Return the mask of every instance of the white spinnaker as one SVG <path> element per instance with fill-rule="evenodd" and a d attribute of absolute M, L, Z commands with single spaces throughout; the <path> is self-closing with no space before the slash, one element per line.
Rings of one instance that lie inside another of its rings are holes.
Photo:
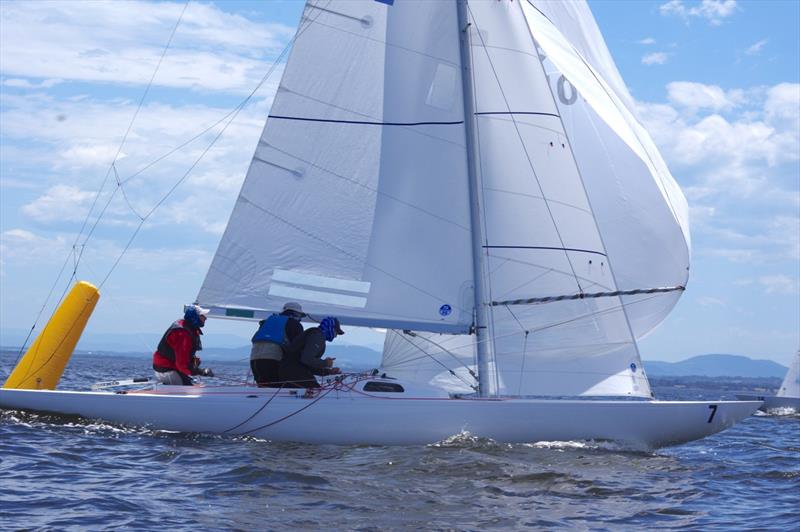
<path fill-rule="evenodd" d="M 686 201 L 648 133 L 637 119 L 633 102 L 619 74 L 586 2 L 546 2 L 527 0 L 521 3 L 531 32 L 537 43 L 559 111 L 581 172 L 620 290 L 686 285 L 690 263 L 688 209 Z M 680 291 L 654 295 L 623 296 L 636 338 L 644 336 L 663 320 L 678 300 Z"/>
<path fill-rule="evenodd" d="M 223 314 L 246 315 L 248 310 L 278 310 L 286 300 L 298 300 L 311 315 L 331 314 L 350 324 L 465 332 L 472 322 L 470 226 L 456 2 L 394 3 L 320 0 L 306 5 L 299 33 L 238 200 L 197 300 Z"/>
<path fill-rule="evenodd" d="M 617 288 L 597 225 L 536 49 L 518 2 L 470 3 L 477 139 L 484 203 L 482 211 L 486 236 L 485 262 L 491 301 L 609 291 Z M 490 331 L 497 367 L 497 391 L 502 394 L 568 396 L 577 395 L 650 396 L 650 388 L 619 296 L 537 304 L 493 306 Z M 436 353 L 421 340 L 416 353 L 410 352 L 403 357 L 387 351 L 383 367 L 392 374 L 441 383 L 448 373 L 426 355 L 456 369 L 451 354 L 456 353 L 467 362 L 473 348 L 467 339 L 425 334 L 422 338 L 434 341 L 452 353 Z M 385 347 L 390 349 L 398 343 L 390 336 Z"/>
<path fill-rule="evenodd" d="M 776 395 L 783 397 L 796 397 L 800 398 L 800 349 L 793 358 L 786 375 Z"/>

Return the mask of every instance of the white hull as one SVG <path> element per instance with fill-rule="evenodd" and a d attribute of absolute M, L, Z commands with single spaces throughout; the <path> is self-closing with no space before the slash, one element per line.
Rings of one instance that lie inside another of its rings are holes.
<path fill-rule="evenodd" d="M 759 409 L 760 410 L 766 412 L 779 409 L 792 409 L 800 413 L 800 397 L 772 396 L 751 395 L 737 394 L 737 399 L 748 401 L 764 401 Z"/>
<path fill-rule="evenodd" d="M 666 401 L 495 399 L 432 397 L 397 397 L 398 393 L 364 393 L 362 382 L 354 385 L 323 389 L 316 397 L 303 397 L 304 389 L 297 392 L 253 387 L 184 387 L 162 386 L 155 390 L 121 393 L 0 389 L 0 408 L 37 411 L 70 415 L 172 431 L 256 436 L 272 440 L 327 444 L 414 445 L 433 443 L 465 431 L 475 436 L 511 443 L 543 441 L 612 440 L 634 448 L 652 448 L 683 443 L 722 431 L 755 412 L 761 402 L 678 402 Z"/>

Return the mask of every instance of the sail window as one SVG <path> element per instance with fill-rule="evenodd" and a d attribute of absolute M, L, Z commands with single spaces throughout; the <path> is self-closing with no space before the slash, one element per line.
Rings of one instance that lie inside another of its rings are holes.
<path fill-rule="evenodd" d="M 362 391 L 369 392 L 383 392 L 400 393 L 404 392 L 404 388 L 400 385 L 395 383 L 384 382 L 378 381 L 370 381 L 365 384 Z"/>
<path fill-rule="evenodd" d="M 444 110 L 451 110 L 457 100 L 456 95 L 457 80 L 457 69 L 451 65 L 439 63 L 436 68 L 433 79 L 429 88 L 425 102 L 427 105 Z"/>

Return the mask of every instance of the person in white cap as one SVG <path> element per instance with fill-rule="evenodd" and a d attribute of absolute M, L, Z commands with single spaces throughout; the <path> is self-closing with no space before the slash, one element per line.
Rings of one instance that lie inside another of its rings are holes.
<path fill-rule="evenodd" d="M 163 384 L 178 385 L 194 385 L 192 375 L 213 376 L 213 372 L 208 368 L 200 368 L 200 360 L 195 354 L 202 349 L 201 334 L 209 310 L 196 305 L 191 305 L 185 311 L 183 319 L 175 321 L 163 335 L 153 356 L 153 367 L 157 381 Z"/>
<path fill-rule="evenodd" d="M 286 348 L 292 341 L 303 333 L 303 327 L 300 321 L 305 315 L 300 304 L 295 302 L 288 302 L 283 305 L 282 313 L 278 314 L 273 314 L 266 319 L 259 322 L 259 328 L 252 338 L 251 358 L 250 363 L 254 378 L 258 386 L 279 386 L 279 368 Z"/>

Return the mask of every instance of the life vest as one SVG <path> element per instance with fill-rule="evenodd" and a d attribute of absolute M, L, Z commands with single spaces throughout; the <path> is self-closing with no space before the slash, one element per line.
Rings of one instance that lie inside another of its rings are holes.
<path fill-rule="evenodd" d="M 167 338 L 171 332 L 177 329 L 184 329 L 188 331 L 193 341 L 192 351 L 190 355 L 190 361 L 196 352 L 202 350 L 202 345 L 199 331 L 185 324 L 184 320 L 177 320 L 167 329 L 159 343 L 157 349 L 158 354 L 174 363 L 175 361 L 175 352 L 168 342 Z"/>
<path fill-rule="evenodd" d="M 251 342 L 271 342 L 283 346 L 288 345 L 288 339 L 286 335 L 286 327 L 289 317 L 277 314 L 273 314 L 261 323 L 259 328 L 252 338 Z"/>

